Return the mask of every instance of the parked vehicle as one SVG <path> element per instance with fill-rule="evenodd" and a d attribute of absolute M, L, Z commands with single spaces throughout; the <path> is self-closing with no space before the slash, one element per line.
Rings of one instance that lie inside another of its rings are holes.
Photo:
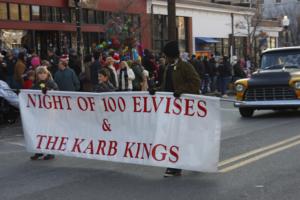
<path fill-rule="evenodd" d="M 280 109 L 298 109 L 300 106 L 300 46 L 298 47 L 290 47 L 278 48 L 267 50 L 262 53 L 261 61 L 259 69 L 249 78 L 239 80 L 235 82 L 236 98 L 238 100 L 234 105 L 239 108 L 240 113 L 242 117 L 249 117 L 253 116 L 255 110 L 267 109 L 271 109 L 275 110 Z"/>

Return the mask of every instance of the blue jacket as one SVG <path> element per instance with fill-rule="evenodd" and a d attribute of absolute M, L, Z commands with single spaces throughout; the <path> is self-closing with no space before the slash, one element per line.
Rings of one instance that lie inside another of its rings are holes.
<path fill-rule="evenodd" d="M 61 70 L 59 69 L 55 74 L 54 79 L 57 84 L 59 88 L 59 90 L 64 91 L 78 91 L 80 88 L 80 82 L 78 78 L 73 69 L 72 69 L 68 67 L 63 70 Z"/>

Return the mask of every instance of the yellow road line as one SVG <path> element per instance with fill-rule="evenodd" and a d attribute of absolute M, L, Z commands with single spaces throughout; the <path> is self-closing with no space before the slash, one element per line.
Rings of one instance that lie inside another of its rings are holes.
<path fill-rule="evenodd" d="M 237 156 L 231 158 L 223 161 L 218 164 L 218 167 L 221 167 L 237 161 L 254 155 L 262 152 L 267 151 L 274 148 L 284 145 L 298 139 L 300 139 L 300 135 L 296 136 L 295 136 L 288 139 L 284 140 L 281 141 L 268 146 L 257 149 L 254 150 Z"/>
<path fill-rule="evenodd" d="M 256 161 L 274 154 L 280 152 L 298 145 L 300 145 L 300 140 L 289 144 L 274 149 L 258 155 L 249 159 L 242 161 L 233 165 L 220 170 L 219 171 L 219 172 L 224 173 L 226 173 L 238 168 L 242 167 L 248 164 L 252 163 Z"/>

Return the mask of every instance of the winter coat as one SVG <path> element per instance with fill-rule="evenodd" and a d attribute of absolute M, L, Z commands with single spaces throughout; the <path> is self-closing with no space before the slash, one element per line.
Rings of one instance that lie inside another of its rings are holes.
<path fill-rule="evenodd" d="M 94 91 L 95 92 L 100 92 L 98 93 L 107 92 L 111 92 L 116 91 L 116 89 L 113 85 L 113 84 L 108 81 L 109 82 L 105 82 L 99 83 L 95 86 Z"/>
<path fill-rule="evenodd" d="M 133 86 L 132 82 L 135 78 L 135 75 L 132 69 L 130 68 L 123 68 L 125 69 L 120 69 L 119 72 L 119 76 L 118 74 L 119 80 L 119 90 L 124 91 L 133 90 Z"/>
<path fill-rule="evenodd" d="M 228 62 L 224 62 L 220 64 L 218 68 L 219 73 L 220 77 L 228 77 L 232 76 L 232 68 L 230 63 Z"/>
<path fill-rule="evenodd" d="M 199 94 L 200 86 L 200 78 L 198 74 L 192 65 L 179 59 L 177 64 L 173 67 L 172 72 L 172 81 L 173 91 L 168 91 L 171 92 L 176 92 L 180 94 L 184 93 L 189 94 Z M 171 80 L 167 80 L 167 75 L 169 66 L 171 65 L 168 65 L 165 71 L 164 75 L 164 79 L 161 88 L 162 91 L 167 91 L 167 82 Z"/>
<path fill-rule="evenodd" d="M 90 74 L 92 84 L 94 85 L 98 84 L 98 73 L 101 68 L 101 66 L 100 61 L 97 60 L 93 62 L 90 67 L 90 71 L 91 75 Z"/>
<path fill-rule="evenodd" d="M 61 91 L 78 91 L 80 88 L 80 82 L 78 78 L 73 69 L 71 69 L 68 67 L 63 70 L 58 70 L 55 74 L 54 79 L 58 86 Z"/>
<path fill-rule="evenodd" d="M 77 76 L 79 76 L 81 72 L 81 61 L 78 56 L 70 55 L 69 58 L 69 67 L 74 70 Z"/>
<path fill-rule="evenodd" d="M 15 66 L 14 73 L 14 80 L 19 84 L 22 86 L 24 82 L 23 77 L 23 75 L 26 69 L 26 65 L 25 64 L 22 60 L 18 60 Z"/>
<path fill-rule="evenodd" d="M 37 90 L 42 90 L 45 86 L 47 90 L 59 90 L 58 86 L 55 81 L 51 80 L 46 80 L 48 81 L 40 81 L 34 84 L 32 88 L 30 89 Z"/>

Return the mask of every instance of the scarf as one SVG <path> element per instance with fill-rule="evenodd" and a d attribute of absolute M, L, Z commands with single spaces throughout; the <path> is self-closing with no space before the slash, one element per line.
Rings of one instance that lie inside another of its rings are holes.
<path fill-rule="evenodd" d="M 128 83 L 129 85 L 128 78 L 128 73 L 127 68 L 122 69 L 120 70 L 119 83 L 119 88 L 120 90 L 124 90 L 123 81 L 121 80 L 124 80 L 125 86 L 125 91 L 129 90 L 128 89 Z"/>

